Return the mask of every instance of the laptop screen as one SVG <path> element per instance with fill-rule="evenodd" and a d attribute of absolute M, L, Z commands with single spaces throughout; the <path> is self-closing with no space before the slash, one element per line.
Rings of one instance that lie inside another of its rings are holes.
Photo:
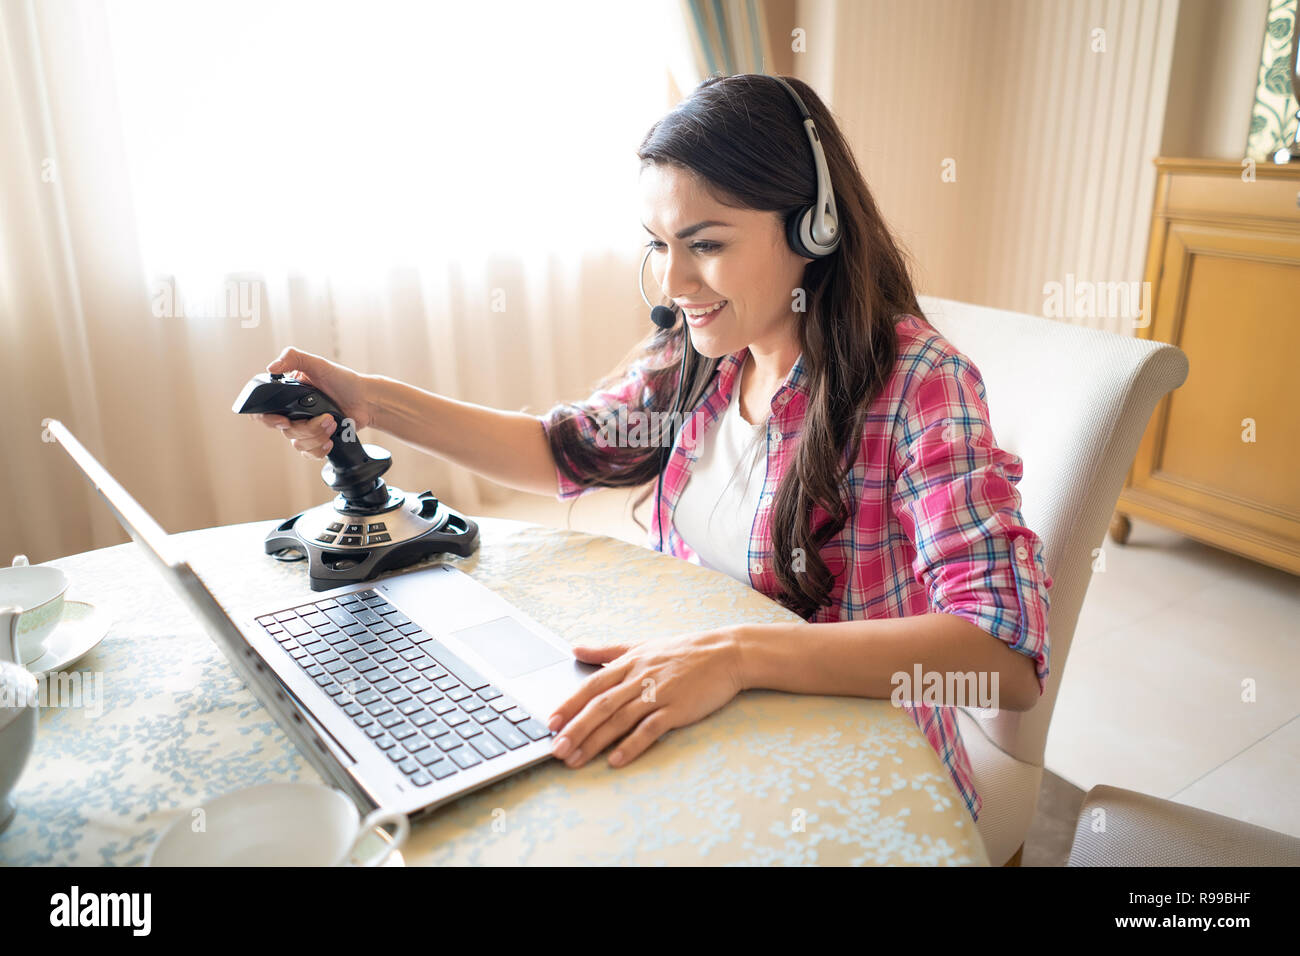
<path fill-rule="evenodd" d="M 318 772 L 352 797 L 358 806 L 376 806 L 376 800 L 344 769 L 352 760 L 327 731 L 278 678 L 272 669 L 263 667 L 261 659 L 221 605 L 159 525 L 58 420 L 50 421 L 49 429 L 100 494 L 125 530 L 157 561 L 165 579 L 205 625 L 234 668 Z"/>
<path fill-rule="evenodd" d="M 166 566 L 173 568 L 179 563 L 179 554 L 166 532 L 154 520 L 84 447 L 60 421 L 52 420 L 49 424 L 50 431 L 87 476 L 127 532 Z"/>

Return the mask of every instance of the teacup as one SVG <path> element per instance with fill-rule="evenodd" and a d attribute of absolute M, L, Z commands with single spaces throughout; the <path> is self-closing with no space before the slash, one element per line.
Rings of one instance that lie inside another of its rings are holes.
<path fill-rule="evenodd" d="M 252 786 L 220 797 L 176 820 L 155 844 L 148 863 L 152 866 L 378 866 L 402 846 L 409 834 L 409 822 L 404 814 L 379 808 L 362 819 L 351 800 L 340 791 L 316 784 L 276 783 Z M 377 828 L 391 825 L 395 829 L 381 851 L 361 861 L 353 857 L 364 840 Z"/>
<path fill-rule="evenodd" d="M 59 569 L 46 566 L 30 566 L 23 555 L 15 557 L 13 567 L 0 568 L 0 607 L 15 606 L 21 609 L 17 631 L 19 659 L 14 662 L 24 666 L 40 658 L 45 650 L 45 644 L 62 617 L 65 605 L 64 596 L 69 584 L 68 576 Z M 0 659 L 10 659 L 12 652 L 5 641 L 0 641 Z"/>

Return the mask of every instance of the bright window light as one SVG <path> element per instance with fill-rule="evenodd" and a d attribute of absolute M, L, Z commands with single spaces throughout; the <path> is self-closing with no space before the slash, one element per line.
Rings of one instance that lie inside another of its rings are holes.
<path fill-rule="evenodd" d="M 173 274 L 207 285 L 232 272 L 338 274 L 527 250 L 575 257 L 586 251 L 635 247 L 639 242 L 635 150 L 648 128 L 668 107 L 664 25 L 677 8 L 660 0 L 632 3 L 585 0 L 545 3 L 504 0 L 462 3 L 300 3 L 235 0 L 199 4 L 154 0 L 108 0 L 109 20 L 128 161 L 146 268 L 153 274 Z"/>

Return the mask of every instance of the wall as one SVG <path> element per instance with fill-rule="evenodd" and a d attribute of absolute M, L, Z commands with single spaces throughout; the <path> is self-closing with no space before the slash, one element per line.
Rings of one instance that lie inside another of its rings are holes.
<path fill-rule="evenodd" d="M 960 0 L 797 0 L 795 20 L 808 31 L 808 53 L 795 54 L 795 73 L 818 89 L 840 118 L 877 202 L 915 261 L 920 292 L 1042 315 L 1048 283 L 1142 281 L 1154 185 L 1152 159 L 1166 151 L 1222 157 L 1243 155 L 1267 0 L 1216 3 L 1211 0 L 980 0 L 979 4 Z M 1132 317 L 1100 315 L 1071 317 L 1070 321 L 1118 332 L 1131 331 Z M 955 182 L 942 181 L 945 160 L 955 172 Z M 1104 51 L 1095 49 L 1098 29 L 1104 30 Z"/>
<path fill-rule="evenodd" d="M 1165 155 L 1239 160 L 1244 155 L 1253 105 L 1269 0 L 1181 0 L 1161 152 Z"/>

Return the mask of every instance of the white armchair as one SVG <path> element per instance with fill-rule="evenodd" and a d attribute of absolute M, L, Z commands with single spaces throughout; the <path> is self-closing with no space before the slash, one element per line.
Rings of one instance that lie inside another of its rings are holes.
<path fill-rule="evenodd" d="M 1300 838 L 1199 809 L 1122 788 L 1099 785 L 1088 791 L 1078 816 L 1067 867 L 1105 866 L 1182 867 L 1300 867 Z"/>
<path fill-rule="evenodd" d="M 1095 550 L 1101 547 L 1120 492 L 1157 401 L 1186 381 L 1189 361 L 1180 349 L 1158 342 L 1097 331 L 1034 316 L 922 296 L 919 304 L 933 327 L 975 364 L 983 376 L 994 435 L 998 446 L 1023 458 L 1024 474 L 1019 486 L 1025 523 L 1042 538 L 1047 569 L 1053 579 L 1049 619 L 1050 673 L 1045 693 L 1029 712 L 1003 711 L 985 720 L 962 708 L 958 720 L 983 805 L 977 825 L 994 866 L 1017 862 L 1035 811 L 1049 727 L 1079 613 L 1091 579 Z"/>

